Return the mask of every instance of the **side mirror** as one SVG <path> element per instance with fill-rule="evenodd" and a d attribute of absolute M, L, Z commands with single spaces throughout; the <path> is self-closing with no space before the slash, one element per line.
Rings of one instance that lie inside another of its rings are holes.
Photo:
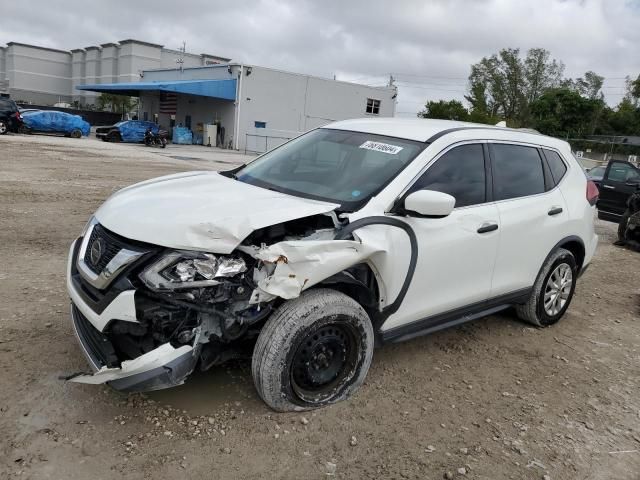
<path fill-rule="evenodd" d="M 455 205 L 455 198 L 448 194 L 441 192 L 429 190 L 418 190 L 408 195 L 404 201 L 404 209 L 409 212 L 414 212 L 421 216 L 436 217 L 446 217 L 451 213 Z"/>

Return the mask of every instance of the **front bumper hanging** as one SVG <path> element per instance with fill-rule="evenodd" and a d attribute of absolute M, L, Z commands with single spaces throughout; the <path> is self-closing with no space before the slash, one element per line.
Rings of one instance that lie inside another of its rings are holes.
<path fill-rule="evenodd" d="M 156 390 L 180 385 L 195 368 L 198 357 L 196 350 L 191 345 L 185 345 L 175 348 L 170 343 L 166 343 L 134 359 L 118 362 L 113 345 L 103 331 L 110 320 L 124 320 L 136 322 L 134 296 L 133 290 L 123 292 L 99 315 L 85 302 L 73 280 L 76 241 L 70 248 L 67 272 L 67 285 L 72 302 L 71 311 L 71 318 L 74 331 L 82 350 L 94 373 L 76 376 L 69 380 L 73 382 L 91 384 L 101 384 L 106 383 L 118 390 L 129 392 Z"/>

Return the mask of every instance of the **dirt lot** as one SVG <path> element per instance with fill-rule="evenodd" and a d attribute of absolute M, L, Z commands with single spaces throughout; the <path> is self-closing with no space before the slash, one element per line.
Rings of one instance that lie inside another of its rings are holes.
<path fill-rule="evenodd" d="M 612 246 L 614 225 L 599 223 L 600 245 L 590 270 L 579 282 L 574 302 L 562 323 L 542 331 L 527 327 L 509 313 L 377 351 L 366 384 L 351 401 L 306 414 L 274 414 L 259 401 L 253 389 L 247 363 L 194 376 L 186 385 L 169 391 L 126 397 L 105 387 L 64 383 L 59 376 L 88 368 L 71 331 L 64 274 L 68 246 L 100 203 L 114 190 L 142 179 L 192 169 L 226 168 L 243 158 L 222 152 L 218 163 L 195 158 L 177 159 L 139 147 L 60 138 L 3 136 L 0 145 L 0 478 L 42 479 L 235 478 L 361 478 L 604 479 L 640 479 L 640 416 L 639 305 L 640 255 Z"/>

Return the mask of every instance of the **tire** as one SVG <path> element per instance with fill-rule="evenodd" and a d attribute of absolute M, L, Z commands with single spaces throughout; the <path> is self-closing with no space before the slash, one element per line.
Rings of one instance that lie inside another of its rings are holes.
<path fill-rule="evenodd" d="M 117 143 L 121 141 L 121 135 L 115 132 L 111 132 L 107 137 L 109 142 L 112 142 Z"/>
<path fill-rule="evenodd" d="M 624 245 L 626 242 L 626 237 L 625 235 L 628 221 L 631 214 L 630 210 L 628 208 L 622 216 L 619 222 L 617 232 L 618 240 L 619 241 L 615 243 L 619 245 Z"/>
<path fill-rule="evenodd" d="M 572 253 L 565 249 L 559 248 L 548 257 L 539 273 L 528 301 L 523 305 L 516 305 L 516 311 L 519 318 L 538 327 L 546 327 L 554 324 L 560 320 L 568 308 L 574 295 L 577 278 L 577 263 Z M 556 284 L 560 281 L 567 269 L 570 273 L 571 283 L 560 287 L 560 293 L 554 296 L 550 279 L 555 273 Z M 549 308 L 545 308 L 545 297 L 549 293 L 551 302 Z M 557 304 L 551 299 L 560 297 Z"/>
<path fill-rule="evenodd" d="M 255 386 L 262 400 L 270 407 L 279 412 L 308 410 L 335 403 L 349 398 L 363 383 L 371 363 L 374 345 L 374 334 L 372 324 L 365 310 L 353 299 L 339 292 L 329 289 L 314 289 L 303 293 L 300 297 L 286 302 L 270 317 L 259 335 L 252 357 L 252 373 Z"/>
<path fill-rule="evenodd" d="M 8 131 L 8 126 L 5 120 L 0 120 L 0 135 L 3 135 L 7 133 Z"/>
<path fill-rule="evenodd" d="M 77 139 L 82 137 L 82 133 L 81 130 L 77 129 L 75 129 L 70 132 L 70 137 L 73 138 Z"/>

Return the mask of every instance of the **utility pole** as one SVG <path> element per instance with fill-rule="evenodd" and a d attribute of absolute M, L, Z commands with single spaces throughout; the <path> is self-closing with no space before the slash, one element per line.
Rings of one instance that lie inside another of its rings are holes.
<path fill-rule="evenodd" d="M 391 73 L 389 76 L 389 81 L 388 86 L 391 87 L 395 86 L 395 82 L 396 80 Z"/>
<path fill-rule="evenodd" d="M 184 40 L 181 48 L 179 48 L 180 55 L 176 61 L 177 65 L 178 64 L 180 72 L 182 73 L 183 71 L 184 59 L 184 55 L 186 52 L 186 43 Z"/>

